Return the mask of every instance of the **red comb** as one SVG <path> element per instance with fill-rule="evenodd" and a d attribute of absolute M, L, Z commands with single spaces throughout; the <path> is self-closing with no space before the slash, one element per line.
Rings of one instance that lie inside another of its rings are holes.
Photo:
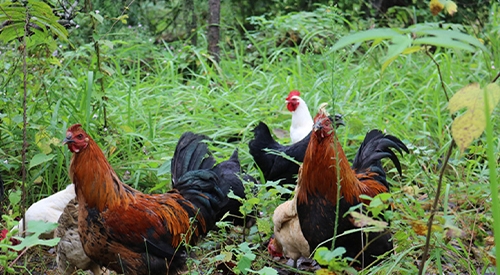
<path fill-rule="evenodd" d="M 81 129 L 81 124 L 75 124 L 71 126 L 70 126 L 67 131 L 69 131 L 73 132 L 79 129 Z"/>
<path fill-rule="evenodd" d="M 286 100 L 290 100 L 293 96 L 300 96 L 300 92 L 297 90 L 292 90 L 289 94 L 287 98 L 286 99 Z"/>

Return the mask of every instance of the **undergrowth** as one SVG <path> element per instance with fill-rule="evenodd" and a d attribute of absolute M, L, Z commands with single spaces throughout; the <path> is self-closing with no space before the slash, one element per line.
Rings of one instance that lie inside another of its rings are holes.
<path fill-rule="evenodd" d="M 73 45 L 59 41 L 57 52 L 48 56 L 30 56 L 28 87 L 28 161 L 38 155 L 41 159 L 28 169 L 26 206 L 63 188 L 70 183 L 67 173 L 70 154 L 61 144 L 66 129 L 71 124 L 81 122 L 105 152 L 111 164 L 126 183 L 147 193 L 161 193 L 171 189 L 168 165 L 179 137 L 186 131 L 206 134 L 218 143 L 211 148 L 219 161 L 227 159 L 235 148 L 239 148 L 243 170 L 257 178 L 261 177 L 248 151 L 253 127 L 262 120 L 273 129 L 288 131 L 291 117 L 283 101 L 290 89 L 299 89 L 313 114 L 321 102 L 329 102 L 330 112 L 343 114 L 346 126 L 340 129 L 338 135 L 348 159 L 352 160 L 366 132 L 376 128 L 401 138 L 412 152 L 402 158 L 403 178 L 392 168 L 387 166 L 394 206 L 391 228 L 394 234 L 395 253 L 387 256 L 385 262 L 361 274 L 415 274 L 421 261 L 421 251 L 425 241 L 424 228 L 435 193 L 439 172 L 451 139 L 450 126 L 453 120 L 447 109 L 448 101 L 441 89 L 437 68 L 424 51 L 398 57 L 382 71 L 384 49 L 362 45 L 355 51 L 345 50 L 331 51 L 328 44 L 348 32 L 347 28 L 335 26 L 336 36 L 323 29 L 317 31 L 323 35 L 305 34 L 307 44 L 292 46 L 274 41 L 275 36 L 249 34 L 244 40 L 230 36 L 224 43 L 220 64 L 211 65 L 203 48 L 179 43 L 154 43 L 154 39 L 138 32 L 136 28 L 121 28 L 101 45 L 102 73 L 89 70 L 96 61 L 96 54 L 92 44 Z M 426 274 L 494 274 L 491 199 L 485 137 L 481 136 L 465 153 L 453 151 L 446 169 L 438 212 L 438 229 L 433 233 Z M 246 188 L 252 200 L 247 201 L 246 214 L 258 213 L 258 223 L 247 230 L 243 239 L 243 229 L 222 229 L 209 235 L 199 246 L 190 249 L 197 256 L 188 263 L 191 274 L 216 274 L 221 263 L 234 262 L 227 268 L 238 274 L 258 271 L 262 274 L 273 274 L 269 267 L 291 272 L 291 267 L 275 261 L 268 255 L 265 245 L 272 232 L 272 212 L 280 202 L 280 190 L 267 191 L 263 184 Z M 0 169 L 7 193 L 0 209 L 11 217 L 21 216 L 19 205 L 22 133 L 22 115 L 20 89 L 21 75 L 17 67 L 19 42 L 0 46 L 2 75 L 0 85 Z M 489 83 L 500 67 L 499 52 L 498 20 L 493 15 L 481 38 L 494 57 L 488 59 L 481 53 L 437 48 L 430 54 L 441 67 L 444 85 L 452 94 L 471 82 Z M 493 132 L 499 127 L 497 107 L 491 117 Z M 24 266 L 28 271 L 33 263 L 18 261 L 14 266 Z M 500 145 L 496 139 L 493 149 L 498 160 Z M 97 86 L 105 79 L 105 97 Z M 283 137 L 279 142 L 290 143 L 289 137 Z M 105 122 L 103 111 L 105 105 L 107 112 Z M 0 228 L 8 227 L 3 220 Z"/>

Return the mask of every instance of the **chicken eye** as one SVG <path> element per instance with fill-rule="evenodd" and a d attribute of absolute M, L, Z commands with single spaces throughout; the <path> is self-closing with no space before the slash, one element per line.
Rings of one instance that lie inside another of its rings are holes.
<path fill-rule="evenodd" d="M 77 139 L 83 139 L 83 134 L 78 134 L 77 137 Z"/>

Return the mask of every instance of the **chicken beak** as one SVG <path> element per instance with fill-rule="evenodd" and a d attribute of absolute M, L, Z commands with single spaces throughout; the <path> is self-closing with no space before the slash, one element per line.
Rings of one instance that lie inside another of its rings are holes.
<path fill-rule="evenodd" d="M 315 132 L 322 129 L 323 128 L 322 121 L 323 123 L 323 119 L 318 119 L 313 125 L 313 131 Z"/>
<path fill-rule="evenodd" d="M 62 143 L 63 143 L 63 145 L 70 143 L 72 143 L 75 141 L 73 140 L 72 139 L 72 135 L 69 135 L 65 137 Z"/>

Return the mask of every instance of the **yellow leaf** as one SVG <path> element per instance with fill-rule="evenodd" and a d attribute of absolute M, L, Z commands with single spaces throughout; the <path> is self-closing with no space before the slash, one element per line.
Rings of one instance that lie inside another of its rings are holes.
<path fill-rule="evenodd" d="M 386 60 L 382 65 L 381 69 L 382 73 L 395 59 L 400 55 L 395 55 L 397 56 L 394 56 Z"/>
<path fill-rule="evenodd" d="M 420 46 L 413 46 L 408 48 L 407 48 L 404 50 L 403 50 L 402 54 L 410 54 L 421 50 L 423 48 Z"/>
<path fill-rule="evenodd" d="M 430 10 L 432 14 L 432 15 L 436 16 L 440 12 L 443 10 L 444 6 L 445 5 L 438 0 L 431 0 L 430 3 Z"/>
<path fill-rule="evenodd" d="M 319 275 L 334 275 L 336 274 L 332 271 L 330 271 L 326 269 L 320 269 L 316 271 L 316 274 Z"/>
<path fill-rule="evenodd" d="M 457 5 L 452 1 L 446 1 L 445 5 L 445 9 L 449 15 L 450 14 L 452 17 L 457 11 Z"/>
<path fill-rule="evenodd" d="M 38 147 L 39 147 L 40 151 L 46 154 L 47 154 L 51 153 L 52 149 L 50 146 L 51 142 L 50 143 L 50 138 L 49 134 L 44 130 L 46 129 L 41 129 L 40 131 L 35 134 L 35 142 Z"/>
<path fill-rule="evenodd" d="M 452 136 L 462 152 L 471 144 L 473 140 L 479 137 L 485 129 L 486 123 L 485 104 L 484 93 L 486 92 L 488 96 L 489 110 L 491 115 L 494 108 L 500 100 L 500 86 L 494 83 L 492 83 L 486 86 L 484 91 L 480 87 L 478 83 L 473 83 L 459 90 L 450 100 L 448 108 L 452 114 L 462 109 L 466 108 L 468 110 L 461 116 L 454 119 L 451 128 Z"/>
<path fill-rule="evenodd" d="M 116 18 L 113 18 L 113 19 L 118 21 L 119 19 L 123 24 L 127 24 L 127 20 L 129 16 L 127 14 L 123 14 L 125 15 L 122 15 Z"/>
<path fill-rule="evenodd" d="M 349 214 L 351 215 L 353 219 L 351 221 L 355 227 L 363 227 L 372 226 L 374 227 L 368 231 L 379 232 L 384 230 L 387 228 L 388 224 L 387 222 L 383 221 L 376 220 L 368 216 L 362 214 L 354 211 Z"/>
<path fill-rule="evenodd" d="M 412 228 L 416 234 L 422 236 L 426 236 L 427 234 L 428 228 L 427 223 L 423 221 L 419 221 L 415 220 L 416 221 L 410 221 L 410 224 Z M 444 230 L 443 229 L 440 225 L 434 224 L 432 226 L 432 231 L 435 232 L 441 232 Z"/>

